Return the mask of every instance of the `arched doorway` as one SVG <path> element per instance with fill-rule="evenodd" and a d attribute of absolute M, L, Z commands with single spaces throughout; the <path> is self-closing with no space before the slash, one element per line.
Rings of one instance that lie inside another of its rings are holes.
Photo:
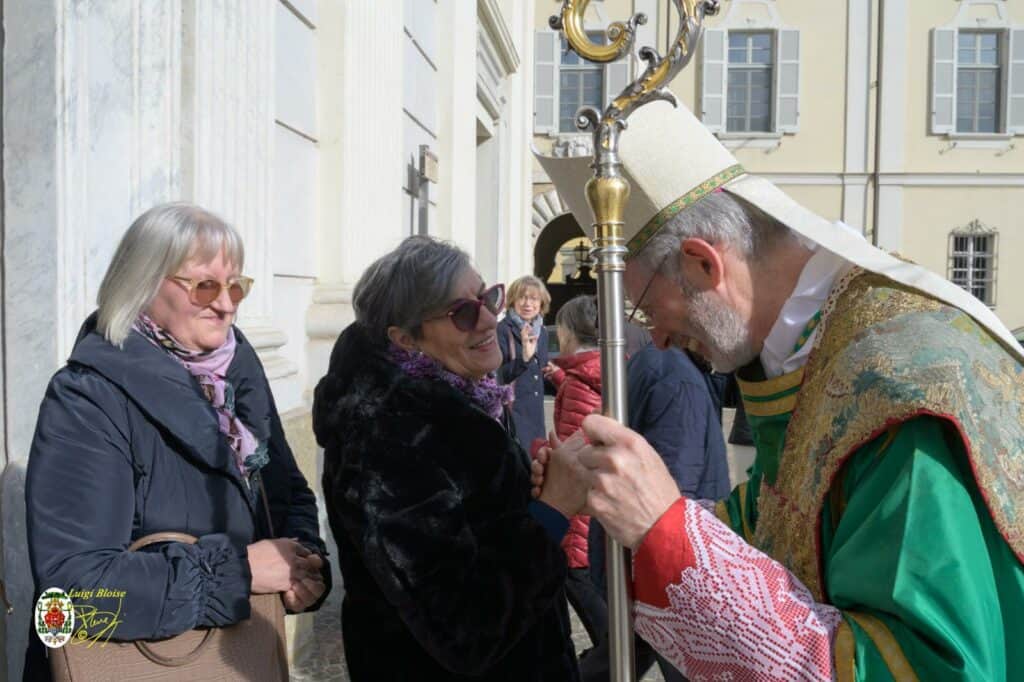
<path fill-rule="evenodd" d="M 576 296 L 596 293 L 596 280 L 587 263 L 580 263 L 581 257 L 590 247 L 589 240 L 573 215 L 565 210 L 555 190 L 537 196 L 534 201 L 534 225 L 540 228 L 534 243 L 534 275 L 546 283 L 552 298 L 552 305 L 545 322 L 552 324 L 555 316 L 562 305 Z"/>

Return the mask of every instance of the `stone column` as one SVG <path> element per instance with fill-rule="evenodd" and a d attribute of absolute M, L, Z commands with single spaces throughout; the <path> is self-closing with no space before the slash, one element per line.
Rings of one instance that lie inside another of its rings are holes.
<path fill-rule="evenodd" d="M 274 77 L 274 0 L 184 0 L 183 27 L 184 43 L 182 149 L 184 171 L 183 192 L 186 198 L 223 216 L 241 232 L 246 250 L 245 272 L 257 281 L 252 292 L 240 309 L 239 323 L 259 354 L 272 385 L 296 374 L 298 368 L 277 353 L 288 337 L 272 323 L 273 268 L 270 256 L 273 231 L 273 199 L 272 186 L 275 82 Z"/>
<path fill-rule="evenodd" d="M 4 265 L 5 269 L 3 353 L 6 461 L 0 500 L 3 517 L 3 577 L 16 613 L 4 620 L 5 678 L 20 679 L 31 613 L 32 582 L 27 558 L 24 519 L 24 472 L 39 405 L 50 376 L 66 361 L 82 321 L 94 309 L 96 292 L 118 239 L 139 211 L 180 195 L 180 150 L 181 0 L 144 3 L 35 2 L 6 0 L 3 15 L 8 28 L 4 53 Z"/>
<path fill-rule="evenodd" d="M 348 0 L 343 3 L 322 3 L 318 28 L 320 35 L 319 68 L 323 85 L 320 91 L 321 213 L 319 240 L 319 278 L 307 319 L 307 329 L 310 339 L 310 377 L 319 377 L 325 373 L 330 350 L 339 333 L 352 321 L 351 290 L 368 263 L 397 244 L 402 235 L 401 200 L 402 174 L 402 3 L 373 0 Z"/>
<path fill-rule="evenodd" d="M 439 127 L 440 181 L 438 187 L 438 233 L 454 241 L 471 253 L 475 253 L 476 193 L 476 130 L 477 10 L 475 3 L 456 0 L 440 0 L 438 8 L 439 27 L 442 33 L 439 39 Z"/>

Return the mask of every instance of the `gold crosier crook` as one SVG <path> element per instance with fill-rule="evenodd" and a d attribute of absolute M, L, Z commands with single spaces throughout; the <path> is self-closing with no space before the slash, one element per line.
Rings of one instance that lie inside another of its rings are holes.
<path fill-rule="evenodd" d="M 603 412 L 621 423 L 627 423 L 625 360 L 623 272 L 627 253 L 623 235 L 623 216 L 630 192 L 629 182 L 622 176 L 617 150 L 619 135 L 625 129 L 628 116 L 639 107 L 656 100 L 665 100 L 677 105 L 676 99 L 666 86 L 692 58 L 701 35 L 705 16 L 717 14 L 719 0 L 671 0 L 680 17 L 678 32 L 666 55 L 661 57 L 653 47 L 645 46 L 637 53 L 647 64 L 645 71 L 631 83 L 601 112 L 592 107 L 581 108 L 576 115 L 576 126 L 584 131 L 592 131 L 594 142 L 594 175 L 586 184 L 586 196 L 594 217 L 594 247 L 592 254 L 597 265 Z M 628 551 L 609 537 L 606 542 L 611 682 L 634 682 L 635 674 Z M 646 23 L 646 16 L 638 12 L 626 22 L 614 22 L 604 31 L 610 42 L 604 45 L 593 43 L 586 33 L 584 15 L 591 0 L 562 0 L 561 14 L 551 17 L 549 23 L 554 30 L 563 32 L 571 49 L 588 61 L 604 63 L 619 59 L 632 49 L 636 27 Z"/>

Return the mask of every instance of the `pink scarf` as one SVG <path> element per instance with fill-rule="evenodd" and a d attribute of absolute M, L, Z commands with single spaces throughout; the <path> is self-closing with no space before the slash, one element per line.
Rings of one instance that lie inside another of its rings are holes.
<path fill-rule="evenodd" d="M 243 477 L 248 477 L 251 472 L 266 463 L 266 447 L 261 445 L 249 430 L 235 414 L 234 388 L 226 378 L 228 368 L 233 360 L 237 344 L 233 328 L 229 328 L 225 343 L 213 351 L 194 351 L 186 349 L 172 336 L 142 312 L 133 327 L 141 334 L 176 360 L 197 380 L 203 393 L 217 413 L 219 430 L 226 436 L 235 456 L 236 463 Z"/>

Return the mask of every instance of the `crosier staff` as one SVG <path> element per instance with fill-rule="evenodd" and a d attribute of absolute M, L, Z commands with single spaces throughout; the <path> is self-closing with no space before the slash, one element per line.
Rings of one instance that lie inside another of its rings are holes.
<path fill-rule="evenodd" d="M 677 105 L 675 97 L 666 87 L 692 58 L 702 33 L 704 16 L 717 14 L 719 0 L 672 0 L 679 15 L 679 28 L 667 55 L 662 58 L 653 47 L 645 46 L 638 53 L 648 66 L 643 73 L 631 83 L 601 112 L 592 107 L 581 108 L 576 115 L 576 127 L 593 133 L 594 175 L 586 185 L 587 200 L 594 218 L 592 231 L 598 284 L 603 413 L 622 423 L 627 423 L 623 275 L 627 251 L 623 235 L 623 217 L 630 191 L 629 182 L 622 176 L 618 153 L 618 137 L 626 128 L 626 120 L 636 109 L 652 101 L 665 100 Z M 628 551 L 608 536 L 606 542 L 611 682 L 632 682 L 635 678 Z M 561 12 L 548 21 L 553 29 L 564 33 L 569 47 L 583 59 L 600 63 L 611 62 L 627 54 L 632 48 L 637 26 L 646 23 L 646 16 L 638 12 L 626 22 L 613 22 L 606 31 L 609 43 L 601 46 L 590 40 L 584 27 L 584 15 L 590 0 L 562 0 Z"/>

